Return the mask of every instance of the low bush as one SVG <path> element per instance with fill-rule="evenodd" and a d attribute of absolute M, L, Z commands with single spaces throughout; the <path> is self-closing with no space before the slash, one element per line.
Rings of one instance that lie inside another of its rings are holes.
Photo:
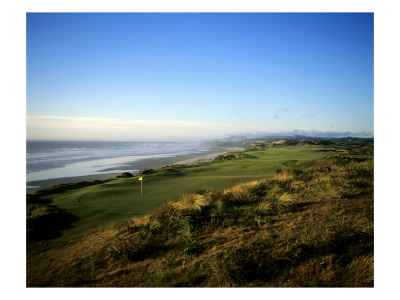
<path fill-rule="evenodd" d="M 238 286 L 244 284 L 247 277 L 246 267 L 246 259 L 242 254 L 240 250 L 234 249 L 236 250 L 225 251 L 208 257 L 205 263 L 205 267 L 209 272 L 210 286 L 225 287 L 233 287 Z"/>
<path fill-rule="evenodd" d="M 175 203 L 171 202 L 167 202 L 160 206 L 150 217 L 150 223 L 155 231 L 162 232 L 169 234 L 172 234 L 182 227 L 187 223 L 187 219 L 182 212 L 182 210 Z"/>
<path fill-rule="evenodd" d="M 137 261 L 149 258 L 156 260 L 169 253 L 169 260 L 183 262 L 174 265 L 173 269 L 164 272 L 167 281 L 182 285 L 191 283 L 189 279 L 181 276 L 192 276 L 197 286 L 222 286 L 226 287 L 245 286 L 373 286 L 373 161 L 337 155 L 312 162 L 290 162 L 291 166 L 277 173 L 272 177 L 265 177 L 254 181 L 238 184 L 219 193 L 207 187 L 194 194 L 184 195 L 176 202 L 167 202 L 153 213 L 129 224 L 124 232 L 127 236 L 119 240 L 112 251 L 114 256 L 129 261 Z M 156 278 L 162 286 L 163 278 Z"/>
<path fill-rule="evenodd" d="M 350 287 L 374 287 L 374 259 L 373 255 L 364 255 L 359 257 L 354 258 L 351 262 L 343 271 L 342 277 L 337 279 L 342 283 L 343 286 Z"/>
<path fill-rule="evenodd" d="M 111 255 L 116 258 L 135 261 L 144 259 L 149 252 L 153 250 L 154 246 L 152 243 L 150 237 L 139 235 L 135 237 L 128 239 L 120 239 L 111 247 L 110 252 Z"/>

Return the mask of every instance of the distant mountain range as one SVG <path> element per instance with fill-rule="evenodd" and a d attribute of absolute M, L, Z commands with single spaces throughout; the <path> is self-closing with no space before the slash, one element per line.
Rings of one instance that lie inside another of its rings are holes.
<path fill-rule="evenodd" d="M 253 140 L 260 139 L 258 140 L 273 139 L 292 139 L 317 138 L 339 138 L 348 137 L 369 138 L 373 138 L 373 132 L 332 132 L 326 132 L 310 130 L 311 131 L 299 130 L 292 130 L 294 131 L 280 132 L 276 132 L 264 133 L 266 132 L 258 133 L 247 133 L 236 135 L 231 135 L 227 137 L 222 139 L 217 139 L 220 141 L 234 141 Z"/>

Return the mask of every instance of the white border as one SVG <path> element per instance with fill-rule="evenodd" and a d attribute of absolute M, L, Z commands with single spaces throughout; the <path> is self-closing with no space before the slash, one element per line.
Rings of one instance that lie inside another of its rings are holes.
<path fill-rule="evenodd" d="M 397 236 L 398 226 L 397 220 L 399 211 L 399 192 L 393 188 L 398 184 L 398 142 L 397 131 L 398 111 L 394 105 L 400 99 L 398 89 L 399 52 L 398 33 L 399 24 L 398 11 L 394 5 L 395 1 L 306 1 L 219 1 L 215 0 L 195 1 L 94 1 L 73 0 L 69 1 L 2 1 L 1 6 L 0 26 L 2 43 L 1 52 L 1 129 L 3 144 L 1 148 L 1 175 L 2 189 L 7 191 L 3 194 L 3 215 L 1 219 L 2 241 L 1 253 L 2 261 L 1 276 L 2 296 L 42 299 L 99 296 L 103 299 L 125 295 L 136 297 L 165 297 L 202 299 L 206 296 L 218 298 L 227 297 L 242 298 L 251 296 L 289 298 L 313 298 L 336 299 L 342 295 L 347 299 L 355 297 L 376 298 L 384 294 L 391 295 L 397 294 L 399 260 L 397 251 L 399 244 Z M 25 119 L 26 115 L 25 94 L 25 12 L 193 12 L 375 12 L 375 127 L 375 191 L 375 243 L 376 247 L 375 288 L 370 289 L 169 289 L 25 289 L 25 246 L 24 242 L 25 230 L 25 180 L 19 180 L 25 176 Z"/>

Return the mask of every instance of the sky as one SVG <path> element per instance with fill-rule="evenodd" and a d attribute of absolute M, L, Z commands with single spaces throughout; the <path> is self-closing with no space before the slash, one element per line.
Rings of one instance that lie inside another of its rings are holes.
<path fill-rule="evenodd" d="M 324 136 L 334 135 L 373 136 L 374 128 L 374 15 L 370 13 L 115 13 L 27 13 L 26 18 L 26 89 L 27 139 L 50 140 L 198 140 L 222 138 L 232 135 L 307 134 Z"/>

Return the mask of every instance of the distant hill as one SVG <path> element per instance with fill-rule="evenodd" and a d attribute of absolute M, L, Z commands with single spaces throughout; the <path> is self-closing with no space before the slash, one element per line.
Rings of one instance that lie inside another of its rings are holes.
<path fill-rule="evenodd" d="M 373 138 L 373 132 L 349 132 L 351 131 L 343 132 L 326 132 L 310 130 L 311 131 L 297 130 L 292 131 L 276 133 L 271 132 L 269 133 L 259 133 L 255 134 L 249 133 L 237 135 L 232 135 L 222 139 L 218 139 L 218 141 L 236 141 L 253 140 L 257 140 L 264 139 L 262 140 L 285 139 L 292 139 L 317 138 L 324 138 L 328 139 L 333 138 L 344 138 L 348 137 L 361 138 Z"/>

